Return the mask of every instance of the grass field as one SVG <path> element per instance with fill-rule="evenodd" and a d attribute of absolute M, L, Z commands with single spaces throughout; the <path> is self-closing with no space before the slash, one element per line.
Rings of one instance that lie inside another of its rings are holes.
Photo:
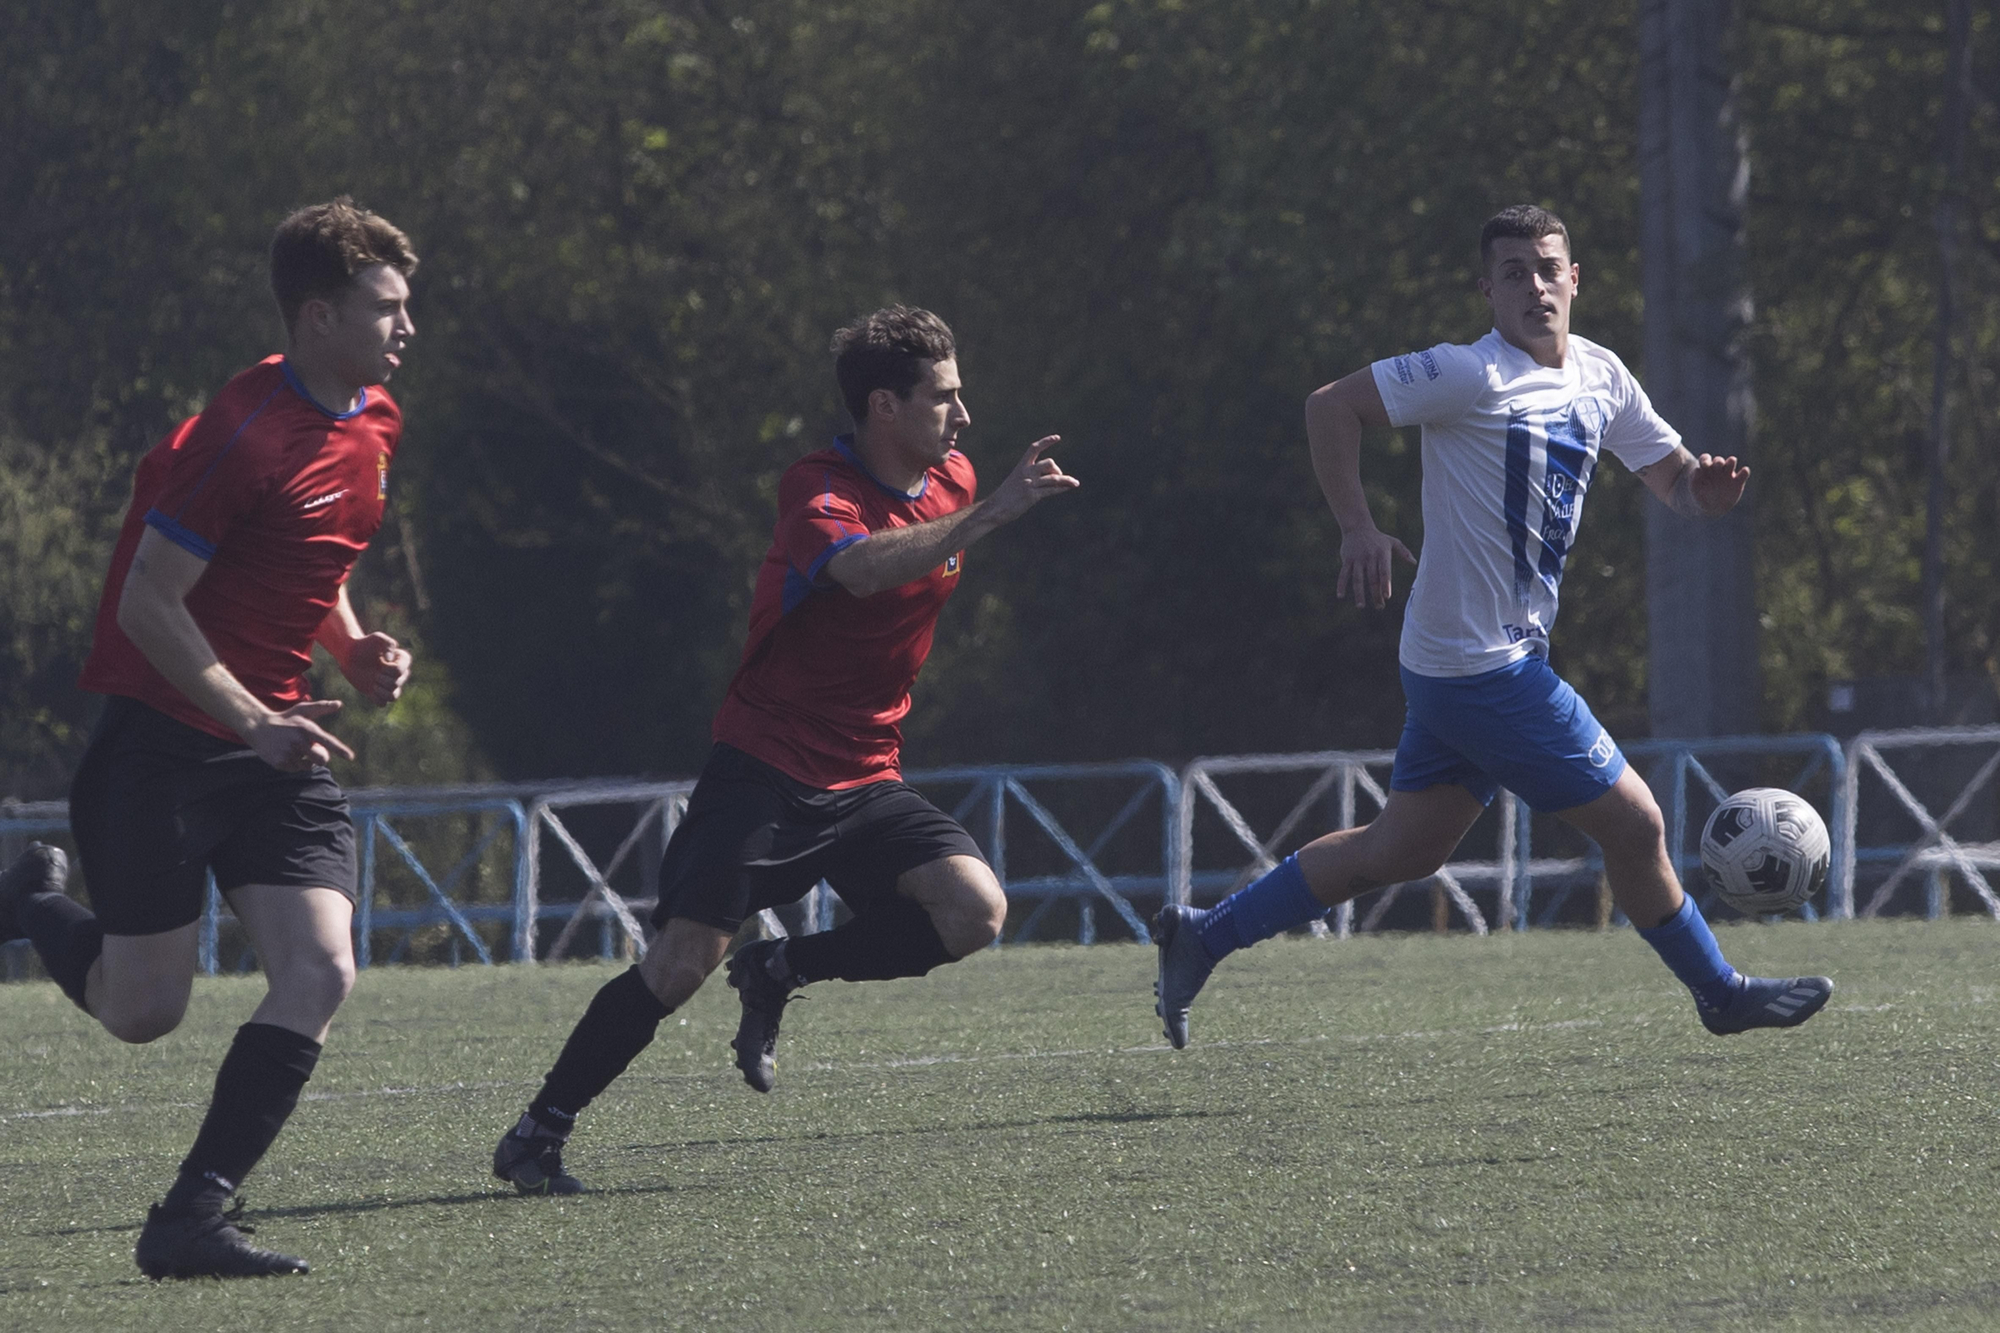
<path fill-rule="evenodd" d="M 1195 1009 L 1195 1047 L 1167 1051 L 1150 1014 L 1151 949 L 1043 947 L 988 953 L 919 982 L 817 987 L 789 1011 L 776 1093 L 754 1095 L 727 1064 L 735 995 L 714 982 L 581 1122 L 569 1163 L 597 1192 L 570 1200 L 521 1200 L 489 1179 L 486 1162 L 607 967 L 384 969 L 364 973 L 291 1129 L 247 1187 L 259 1240 L 310 1259 L 306 1279 L 150 1284 L 130 1264 L 136 1224 L 190 1142 L 220 1052 L 261 991 L 254 978 L 202 982 L 184 1029 L 151 1047 L 120 1047 L 42 982 L 0 987 L 0 1329 L 32 1329 L 934 1329 L 2000 1328 L 2000 1026 L 1993 923 L 1954 922 L 1725 928 L 1724 949 L 1760 971 L 1829 971 L 1841 986 L 1827 1012 L 1801 1031 L 1717 1040 L 1631 932 L 1275 941 L 1225 964 Z"/>

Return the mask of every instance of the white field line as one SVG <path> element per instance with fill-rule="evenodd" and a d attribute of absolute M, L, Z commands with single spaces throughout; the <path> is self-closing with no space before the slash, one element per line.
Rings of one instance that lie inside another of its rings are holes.
<path fill-rule="evenodd" d="M 1416 1030 L 1388 1033 L 1354 1033 L 1197 1043 L 1203 1049 L 1303 1048 L 1330 1044 L 1363 1045 L 1384 1042 L 1407 1042 L 1608 1027 L 1602 1019 L 1575 1019 L 1536 1023 L 1512 1022 L 1476 1028 Z M 1148 1054 L 1171 1050 L 1164 1042 L 1110 1049 L 1086 1048 L 975 1055 L 951 1053 L 855 1062 L 789 1062 L 787 1067 L 822 1072 L 862 1072 L 949 1065 L 974 1065 Z M 539 1078 L 508 1080 L 460 1081 L 424 1086 L 396 1086 L 346 1091 L 306 1091 L 302 1102 L 331 1102 L 449 1095 L 455 1093 L 539 1087 Z M 0 1122 L 96 1117 L 166 1110 L 203 1109 L 207 1103 L 131 1101 L 112 1105 L 68 1104 L 54 1108 L 0 1112 Z M 1831 1012 L 1877 1013 L 1895 1009 L 1893 1004 L 1847 1006 Z M 1624 1026 L 1648 1027 L 1653 1020 L 1639 1016 Z"/>

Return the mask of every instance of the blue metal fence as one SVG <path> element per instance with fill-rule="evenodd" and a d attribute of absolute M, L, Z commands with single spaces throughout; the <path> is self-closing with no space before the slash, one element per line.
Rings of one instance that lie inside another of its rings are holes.
<path fill-rule="evenodd" d="M 969 766 L 912 772 L 909 779 L 973 832 L 1016 907 L 1006 938 L 1009 944 L 1062 935 L 1093 943 L 1108 923 L 1118 938 L 1147 940 L 1147 916 L 1158 901 L 1212 901 L 1270 866 L 1279 853 L 1329 829 L 1355 826 L 1384 801 L 1390 752 L 1332 752 L 1199 758 L 1178 772 L 1158 762 Z M 355 951 L 361 967 L 410 959 L 534 961 L 582 950 L 606 957 L 644 950 L 644 918 L 657 901 L 659 854 L 683 813 L 692 782 L 621 782 L 358 790 L 351 793 L 360 857 Z M 2000 900 L 1983 872 L 2000 867 L 2000 844 L 1953 833 L 1978 818 L 1995 819 L 2000 727 L 1861 734 L 1845 746 L 1822 734 L 1631 742 L 1624 750 L 1660 798 L 1676 870 L 1700 893 L 1698 835 L 1704 816 L 1740 776 L 1800 791 L 1821 808 L 1834 835 L 1833 865 L 1824 899 L 1807 916 L 1853 917 L 1858 866 L 1872 877 L 1873 895 L 1861 915 L 1883 912 L 1904 883 L 1921 883 L 1928 916 L 1947 911 L 1953 875 L 1997 918 Z M 1331 933 L 1376 929 L 1402 892 L 1428 886 L 1441 923 L 1453 910 L 1472 931 L 1555 924 L 1576 892 L 1595 887 L 1602 869 L 1593 849 L 1571 856 L 1537 856 L 1535 817 L 1503 790 L 1473 849 L 1423 886 L 1393 885 L 1332 915 Z M 68 841 L 64 803 L 0 803 L 0 855 L 11 859 L 29 839 Z M 244 969 L 255 962 L 212 884 L 198 935 L 203 971 Z M 1890 757 L 1968 753 L 1967 778 L 1931 800 L 1943 810 L 1934 815 Z M 1901 842 L 1861 845 L 1863 799 L 1876 814 L 1901 811 L 1915 831 Z M 833 924 L 837 899 L 822 885 L 806 902 L 796 927 L 822 930 Z M 1277 785 L 1249 802 L 1234 787 L 1248 781 Z M 19 945 L 0 951 L 11 974 L 25 958 Z"/>

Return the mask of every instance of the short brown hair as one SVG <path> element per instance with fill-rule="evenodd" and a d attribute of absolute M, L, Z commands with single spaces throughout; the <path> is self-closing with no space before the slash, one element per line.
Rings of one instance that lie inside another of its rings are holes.
<path fill-rule="evenodd" d="M 1482 273 L 1490 266 L 1492 245 L 1499 238 L 1513 238 L 1534 241 L 1550 235 L 1561 235 L 1566 250 L 1573 257 L 1573 248 L 1567 228 L 1561 219 L 1551 211 L 1532 204 L 1521 204 L 1508 207 L 1490 218 L 1483 226 L 1480 239 L 1480 263 Z"/>
<path fill-rule="evenodd" d="M 305 302 L 337 297 L 363 268 L 387 263 L 408 278 L 417 268 L 418 258 L 405 233 L 378 215 L 355 204 L 351 197 L 343 195 L 327 202 L 300 208 L 285 218 L 276 231 L 271 248 L 271 285 L 287 330 L 292 329 Z"/>
<path fill-rule="evenodd" d="M 955 340 L 949 327 L 932 312 L 899 304 L 883 308 L 835 332 L 830 349 L 835 354 L 835 372 L 846 407 L 858 428 L 868 417 L 870 393 L 885 387 L 904 400 L 925 374 L 923 363 L 956 358 Z"/>

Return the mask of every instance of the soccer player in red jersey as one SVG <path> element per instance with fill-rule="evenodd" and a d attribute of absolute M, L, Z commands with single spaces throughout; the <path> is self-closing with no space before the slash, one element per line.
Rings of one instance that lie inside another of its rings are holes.
<path fill-rule="evenodd" d="M 653 1040 L 659 1021 L 688 1000 L 717 966 L 742 922 L 760 910 L 800 900 L 823 876 L 855 915 L 832 931 L 747 945 L 732 958 L 727 977 L 742 999 L 735 1063 L 756 1091 L 771 1090 L 780 1013 L 796 989 L 828 978 L 857 981 L 917 976 L 983 948 L 997 937 L 1007 908 L 1002 890 L 968 832 L 899 779 L 899 727 L 943 605 L 960 580 L 964 548 L 1078 482 L 1045 455 L 1058 436 L 1037 440 L 992 495 L 976 502 L 974 468 L 953 446 L 967 424 L 952 333 L 930 312 L 895 305 L 839 331 L 833 342 L 836 375 L 856 430 L 794 464 L 780 479 L 775 539 L 758 573 L 744 656 L 713 726 L 714 748 L 663 858 L 656 936 L 641 963 L 604 986 L 593 999 L 526 1112 L 496 1148 L 493 1172 L 525 1193 L 575 1193 L 583 1186 L 564 1170 L 560 1155 L 576 1117 Z"/>
<path fill-rule="evenodd" d="M 247 369 L 142 459 L 80 684 L 109 698 L 73 782 L 69 808 L 94 913 L 64 895 L 62 853 L 38 847 L 0 879 L 0 939 L 27 936 L 67 995 L 121 1041 L 149 1043 L 177 1027 L 189 1003 L 206 878 L 210 871 L 251 940 L 269 990 L 224 1057 L 204 1122 L 165 1200 L 151 1209 L 137 1244 L 136 1261 L 149 1277 L 248 1276 L 306 1272 L 304 1261 L 251 1246 L 222 1207 L 270 1146 L 294 1108 L 355 974 L 350 923 L 357 889 L 354 832 L 345 797 L 325 765 L 352 752 L 322 726 L 341 705 L 308 698 L 305 677 L 317 641 L 364 696 L 383 706 L 400 696 L 411 658 L 388 634 L 362 631 L 344 588 L 350 570 L 381 523 L 402 415 L 383 389 L 415 331 L 406 308 L 416 257 L 402 232 L 344 198 L 294 212 L 278 227 L 271 253 L 272 287 L 288 331 L 287 351 Z"/>

